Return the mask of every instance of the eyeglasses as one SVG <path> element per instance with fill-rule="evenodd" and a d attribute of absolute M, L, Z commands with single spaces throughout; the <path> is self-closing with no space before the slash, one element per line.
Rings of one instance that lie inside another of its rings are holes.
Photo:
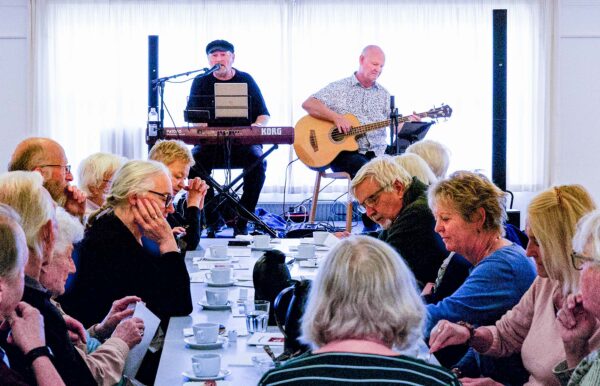
<path fill-rule="evenodd" d="M 582 270 L 585 263 L 587 263 L 600 264 L 600 261 L 590 257 L 582 255 L 574 251 L 571 254 L 571 259 L 573 266 L 576 270 Z"/>
<path fill-rule="evenodd" d="M 149 192 L 155 194 L 164 198 L 165 202 L 165 208 L 167 208 L 172 204 L 174 199 L 174 195 L 167 193 L 160 193 L 155 191 L 149 190 Z"/>
<path fill-rule="evenodd" d="M 57 167 L 64 168 L 66 174 L 72 173 L 71 172 L 71 165 L 63 165 L 65 166 L 58 164 L 49 164 L 45 165 L 41 165 L 38 167 Z"/>
<path fill-rule="evenodd" d="M 387 184 L 368 197 L 361 203 L 359 203 L 358 207 L 358 211 L 362 213 L 366 213 L 367 211 L 367 206 L 372 207 L 374 207 L 378 202 L 380 196 L 383 191 L 391 185 L 392 184 Z"/>

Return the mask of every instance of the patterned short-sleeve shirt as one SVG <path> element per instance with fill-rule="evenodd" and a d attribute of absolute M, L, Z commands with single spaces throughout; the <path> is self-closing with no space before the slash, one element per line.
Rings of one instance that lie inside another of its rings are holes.
<path fill-rule="evenodd" d="M 350 113 L 356 116 L 361 124 L 366 124 L 383 121 L 389 118 L 389 106 L 390 94 L 384 87 L 377 83 L 368 89 L 362 86 L 354 74 L 351 76 L 331 83 L 311 96 L 322 102 L 330 109 L 339 114 L 345 114 Z M 359 152 L 364 154 L 367 151 L 372 151 L 378 156 L 384 154 L 386 147 L 388 143 L 388 139 L 385 128 L 381 128 L 357 137 L 357 141 L 359 146 Z"/>

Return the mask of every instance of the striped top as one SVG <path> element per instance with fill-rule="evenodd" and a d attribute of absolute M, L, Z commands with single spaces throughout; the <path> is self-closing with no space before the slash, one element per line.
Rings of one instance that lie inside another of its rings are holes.
<path fill-rule="evenodd" d="M 288 362 L 280 368 L 274 369 L 265 374 L 259 382 L 259 386 L 266 385 L 346 385 L 350 384 L 363 385 L 424 385 L 431 386 L 454 385 L 461 385 L 453 373 L 444 368 L 429 364 L 421 360 L 406 356 L 388 356 L 369 354 L 335 352 L 331 353 L 313 354 L 309 352 Z"/>

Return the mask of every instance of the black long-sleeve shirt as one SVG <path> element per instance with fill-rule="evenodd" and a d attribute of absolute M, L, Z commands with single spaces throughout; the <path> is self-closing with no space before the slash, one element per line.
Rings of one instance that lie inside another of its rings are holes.
<path fill-rule="evenodd" d="M 101 321 L 110 309 L 112 302 L 128 295 L 136 295 L 142 298 L 148 308 L 160 318 L 162 326 L 166 326 L 170 317 L 189 315 L 193 309 L 190 291 L 190 281 L 183 255 L 177 252 L 169 252 L 158 256 L 145 249 L 117 216 L 112 213 L 98 218 L 87 232 L 77 249 L 79 257 L 79 269 L 76 274 L 72 291 L 60 301 L 66 312 L 88 326 Z"/>

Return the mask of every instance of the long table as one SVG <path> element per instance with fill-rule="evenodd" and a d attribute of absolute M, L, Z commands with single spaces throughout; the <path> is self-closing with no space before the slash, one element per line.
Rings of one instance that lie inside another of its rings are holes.
<path fill-rule="evenodd" d="M 199 304 L 200 300 L 205 300 L 206 283 L 193 282 L 202 278 L 207 271 L 201 271 L 198 266 L 206 267 L 206 261 L 195 265 L 193 261 L 205 255 L 206 249 L 211 245 L 228 243 L 229 239 L 202 239 L 199 250 L 188 252 L 186 256 L 186 263 L 192 279 L 191 290 L 194 310 L 190 316 L 171 318 L 166 335 L 155 384 L 159 386 L 169 386 L 180 385 L 189 380 L 181 374 L 185 371 L 191 371 L 191 358 L 194 354 L 206 352 L 217 353 L 222 356 L 221 368 L 232 373 L 225 379 L 235 386 L 256 385 L 262 375 L 252 366 L 251 357 L 258 354 L 264 354 L 263 348 L 256 346 L 248 346 L 247 341 L 250 336 L 239 336 L 236 342 L 228 342 L 221 348 L 209 351 L 192 349 L 187 347 L 184 341 L 184 328 L 191 328 L 193 324 L 201 322 L 213 322 L 225 325 L 227 330 L 235 330 L 242 335 L 246 333 L 245 317 L 234 317 L 234 313 L 230 310 L 224 311 L 205 311 Z M 248 266 L 249 270 L 234 270 L 234 275 L 241 279 L 248 279 L 252 274 L 252 267 L 263 252 L 251 252 L 249 247 L 229 247 L 229 254 L 233 255 L 233 261 L 239 259 L 239 265 Z M 293 279 L 312 278 L 316 275 L 317 268 L 302 268 L 296 262 L 291 268 L 290 272 Z M 299 244 L 300 240 L 296 239 L 278 239 L 276 244 L 271 245 L 289 255 L 291 249 Z M 435 361 L 434 357 L 429 357 L 426 346 L 423 343 L 406 351 L 408 355 L 416 355 L 426 360 L 431 358 Z M 233 286 L 229 288 L 229 300 L 234 303 L 239 297 L 239 289 L 251 285 L 252 281 L 239 281 L 244 287 Z M 254 295 L 254 288 L 247 288 L 250 300 Z M 323 250 L 317 250 L 317 257 L 324 256 L 327 252 Z M 277 327 L 269 327 L 269 332 L 278 332 Z M 273 348 L 276 354 L 281 352 L 282 348 Z"/>
<path fill-rule="evenodd" d="M 222 311 L 204 311 L 198 302 L 205 300 L 206 283 L 191 282 L 191 290 L 194 309 L 191 315 L 184 317 L 174 317 L 170 319 L 169 325 L 166 335 L 155 384 L 168 386 L 179 385 L 188 380 L 181 374 L 185 371 L 191 371 L 191 357 L 195 354 L 204 352 L 219 353 L 222 357 L 222 368 L 232 372 L 226 379 L 234 385 L 256 385 L 261 376 L 251 363 L 251 357 L 258 354 L 264 354 L 263 347 L 249 346 L 245 343 L 250 336 L 239 336 L 236 342 L 228 342 L 221 349 L 207 351 L 188 348 L 184 341 L 183 328 L 190 328 L 193 324 L 201 322 L 213 322 L 225 325 L 227 330 L 236 330 L 239 334 L 246 335 L 245 317 L 234 317 L 234 313 L 230 310 Z M 263 252 L 251 252 L 248 247 L 229 247 L 229 254 L 233 255 L 233 261 L 240 259 L 237 264 L 250 267 L 248 270 L 234 270 L 234 275 L 246 279 L 252 275 L 252 267 Z M 209 246 L 217 244 L 227 244 L 230 239 L 202 239 L 200 249 L 186 253 L 186 263 L 193 281 L 204 274 L 208 270 L 200 270 L 194 262 L 195 258 L 204 256 Z M 247 288 L 249 299 L 253 298 L 255 289 L 246 287 L 251 281 L 240 282 L 244 287 L 233 286 L 229 288 L 229 300 L 234 303 L 239 297 L 239 288 Z M 292 277 L 297 278 L 303 277 L 312 278 L 316 272 L 316 268 L 301 268 L 295 263 L 291 268 Z M 272 244 L 273 247 L 289 254 L 291 245 L 297 245 L 299 241 L 291 239 L 283 239 L 277 244 Z M 277 327 L 269 327 L 268 332 L 278 332 Z M 273 348 L 276 354 L 283 349 Z M 202 260 L 203 266 L 208 263 Z M 217 264 L 222 262 L 209 262 Z"/>

